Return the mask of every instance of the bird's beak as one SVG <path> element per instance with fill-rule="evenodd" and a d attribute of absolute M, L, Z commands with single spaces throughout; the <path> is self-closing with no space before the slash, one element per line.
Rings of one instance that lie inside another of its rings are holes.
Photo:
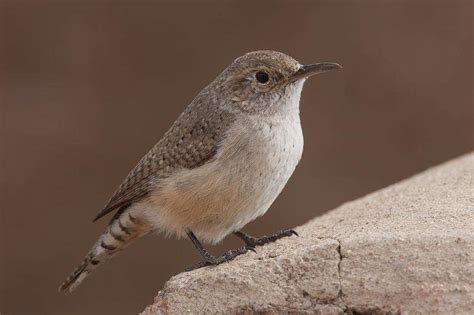
<path fill-rule="evenodd" d="M 310 77 L 311 76 L 329 71 L 338 69 L 342 69 L 342 66 L 336 63 L 328 63 L 324 62 L 326 63 L 319 63 L 304 65 L 301 66 L 298 71 L 291 76 L 291 81 L 294 82 L 301 79 Z"/>

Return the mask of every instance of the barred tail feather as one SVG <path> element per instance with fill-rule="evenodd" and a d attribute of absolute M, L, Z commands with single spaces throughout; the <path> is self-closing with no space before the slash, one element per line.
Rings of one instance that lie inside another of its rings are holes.
<path fill-rule="evenodd" d="M 128 212 L 124 212 L 119 216 L 115 217 L 111 222 L 107 229 L 98 240 L 91 250 L 85 257 L 82 262 L 59 287 L 59 292 L 65 293 L 69 293 L 75 290 L 87 276 L 103 262 L 114 256 L 129 245 L 134 240 L 150 232 L 150 228 Z"/>
<path fill-rule="evenodd" d="M 91 262 L 93 258 L 92 253 L 89 253 L 84 259 L 80 265 L 74 270 L 60 286 L 59 291 L 63 293 L 69 293 L 76 289 L 79 285 L 92 271 L 95 267 Z"/>

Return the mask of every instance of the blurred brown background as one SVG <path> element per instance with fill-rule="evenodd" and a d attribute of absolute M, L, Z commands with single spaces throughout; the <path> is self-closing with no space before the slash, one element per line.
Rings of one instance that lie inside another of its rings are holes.
<path fill-rule="evenodd" d="M 0 202 L 1 278 L 0 313 L 5 314 L 135 314 L 148 305 L 167 279 L 199 260 L 190 241 L 179 241 L 151 236 L 137 243 L 92 275 L 74 295 L 64 296 L 57 293 L 57 287 L 83 257 L 106 224 L 107 219 L 92 225 L 91 220 L 135 163 L 161 136 L 195 95 L 236 57 L 250 50 L 273 49 L 289 53 L 301 62 L 334 61 L 343 64 L 344 70 L 317 76 L 307 82 L 302 99 L 302 120 L 305 136 L 305 151 L 300 165 L 284 191 L 267 215 L 246 227 L 247 232 L 260 235 L 282 228 L 296 226 L 341 204 L 471 150 L 474 143 L 473 122 L 472 1 L 254 1 L 176 2 L 142 1 L 12 1 L 1 1 L 1 126 Z M 216 254 L 240 243 L 230 237 L 223 244 L 210 249 Z"/>

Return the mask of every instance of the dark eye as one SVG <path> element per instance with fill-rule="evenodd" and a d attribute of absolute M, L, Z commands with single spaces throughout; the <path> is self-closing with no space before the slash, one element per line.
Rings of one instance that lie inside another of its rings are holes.
<path fill-rule="evenodd" d="M 258 82 L 263 83 L 267 83 L 269 81 L 269 77 L 268 73 L 267 73 L 263 71 L 260 71 L 256 73 L 256 78 Z"/>

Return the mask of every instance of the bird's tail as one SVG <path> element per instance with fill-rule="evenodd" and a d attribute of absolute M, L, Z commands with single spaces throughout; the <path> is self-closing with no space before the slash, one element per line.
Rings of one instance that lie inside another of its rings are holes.
<path fill-rule="evenodd" d="M 135 240 L 147 234 L 150 230 L 149 226 L 145 224 L 139 219 L 135 217 L 128 211 L 124 211 L 113 218 L 106 230 L 100 237 L 81 263 L 59 287 L 59 291 L 65 293 L 69 293 L 76 289 L 87 276 L 95 269 L 104 262 L 118 253 L 129 245 Z"/>

